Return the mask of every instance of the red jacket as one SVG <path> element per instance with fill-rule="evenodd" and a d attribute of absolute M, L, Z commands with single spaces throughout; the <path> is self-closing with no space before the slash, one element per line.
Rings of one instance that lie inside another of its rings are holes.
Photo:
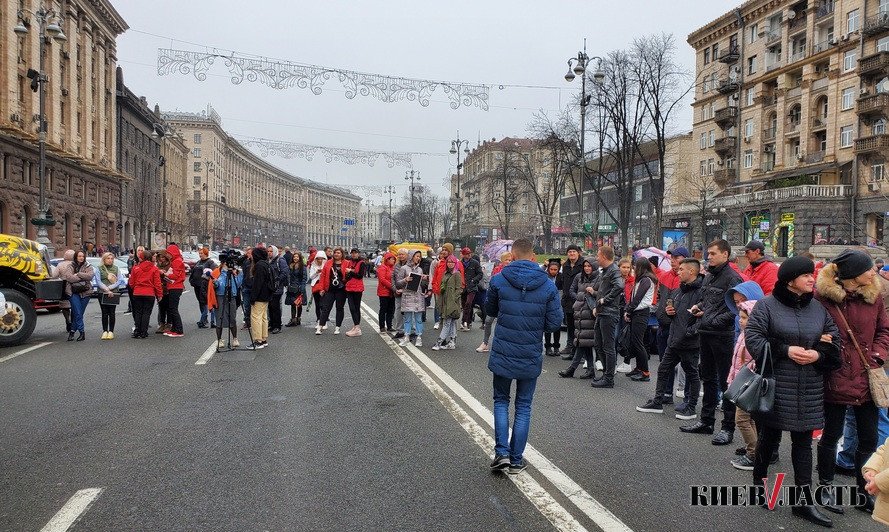
<path fill-rule="evenodd" d="M 330 285 L 332 274 L 330 273 L 334 263 L 334 259 L 330 258 L 323 265 L 319 281 L 315 286 L 320 286 L 319 291 L 327 292 L 331 289 Z M 345 270 L 351 262 L 345 258 L 340 265 L 340 269 L 345 277 Z M 341 278 L 341 282 L 345 281 Z"/>
<path fill-rule="evenodd" d="M 729 264 L 731 268 L 741 276 L 744 281 L 748 281 L 751 280 L 748 275 L 747 275 L 743 272 L 742 272 L 736 263 L 730 261 L 728 264 Z"/>
<path fill-rule="evenodd" d="M 434 294 L 440 294 L 441 281 L 446 270 L 446 260 L 440 260 L 438 263 L 432 278 L 432 290 Z M 465 288 L 465 279 L 463 274 L 464 272 L 462 261 L 458 259 L 454 268 L 461 273 L 462 287 Z"/>
<path fill-rule="evenodd" d="M 134 296 L 148 296 L 160 299 L 164 296 L 158 268 L 152 261 L 141 261 L 133 266 L 130 272 L 128 283 L 132 288 Z"/>
<path fill-rule="evenodd" d="M 175 245 L 172 244 L 167 247 L 167 251 L 172 255 L 171 265 L 170 263 L 171 274 L 167 275 L 167 290 L 184 290 L 184 282 L 186 278 L 184 262 L 179 248 Z"/>
<path fill-rule="evenodd" d="M 853 294 L 848 293 L 836 280 L 836 267 L 833 263 L 823 267 L 816 282 L 816 298 L 820 301 L 838 327 L 841 341 L 841 368 L 826 375 L 824 401 L 844 405 L 860 405 L 872 400 L 869 387 L 869 379 L 859 354 L 840 316 L 842 312 L 869 364 L 869 368 L 879 368 L 889 355 L 889 319 L 882 299 L 880 278 L 874 278 L 871 284 L 860 288 Z"/>
<path fill-rule="evenodd" d="M 343 263 L 343 271 L 348 268 L 355 270 L 353 272 L 345 274 L 346 280 L 346 292 L 364 292 L 364 283 L 363 279 L 366 273 L 366 263 L 360 259 L 356 261 L 349 259 L 345 259 Z"/>
<path fill-rule="evenodd" d="M 759 264 L 755 265 L 751 262 L 742 274 L 745 277 L 749 280 L 755 281 L 762 289 L 766 296 L 771 294 L 777 281 L 778 266 L 773 262 L 764 259 Z"/>
<path fill-rule="evenodd" d="M 395 297 L 395 292 L 392 283 L 392 278 L 393 266 L 388 264 L 389 259 L 396 259 L 396 256 L 390 252 L 387 252 L 384 256 L 383 260 L 377 268 L 377 274 L 378 282 L 377 295 L 381 297 Z"/>
<path fill-rule="evenodd" d="M 635 283 L 635 276 L 631 275 L 625 279 L 624 291 L 625 299 L 624 303 L 627 304 L 631 301 L 632 297 L 632 293 Z"/>
<path fill-rule="evenodd" d="M 679 287 L 681 283 L 678 274 L 671 269 L 668 271 L 657 269 L 657 276 L 659 284 L 667 288 L 671 292 Z"/>

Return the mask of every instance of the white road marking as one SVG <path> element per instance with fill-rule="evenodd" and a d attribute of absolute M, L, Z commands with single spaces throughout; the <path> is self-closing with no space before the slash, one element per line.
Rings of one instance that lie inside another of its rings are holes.
<path fill-rule="evenodd" d="M 73 495 L 67 502 L 40 531 L 43 532 L 63 532 L 68 530 L 75 522 L 89 507 L 103 491 L 103 488 L 90 488 L 80 490 Z"/>
<path fill-rule="evenodd" d="M 495 443 L 491 435 L 464 410 L 435 380 L 388 335 L 380 336 L 384 341 L 401 360 L 422 382 L 486 454 L 494 447 Z M 509 475 L 502 473 L 510 479 L 526 497 L 553 525 L 558 530 L 584 532 L 588 530 L 580 523 L 560 504 L 554 499 L 550 493 L 531 476 L 527 474 Z M 373 329 L 379 332 L 376 319 L 368 321 Z M 372 311 L 362 303 L 366 311 Z"/>
<path fill-rule="evenodd" d="M 216 352 L 217 348 L 217 343 L 215 340 L 210 346 L 202 355 L 196 362 L 195 365 L 205 365 L 213 356 Z"/>
<path fill-rule="evenodd" d="M 633 532 L 630 528 L 587 492 L 582 487 L 531 445 L 527 445 L 524 458 L 542 474 L 579 509 L 605 532 Z M 493 429 L 493 413 L 476 399 L 462 386 L 418 348 L 409 343 L 406 349 L 424 365 L 489 426 Z M 373 319 L 367 320 L 372 323 L 378 322 L 378 314 L 365 303 L 361 306 Z M 493 444 L 484 450 L 489 451 L 493 448 Z M 392 339 L 384 338 L 388 343 Z"/>
<path fill-rule="evenodd" d="M 0 358 L 0 363 L 7 361 L 16 357 L 46 346 L 51 344 L 54 342 L 42 342 L 16 352 L 5 356 Z"/>

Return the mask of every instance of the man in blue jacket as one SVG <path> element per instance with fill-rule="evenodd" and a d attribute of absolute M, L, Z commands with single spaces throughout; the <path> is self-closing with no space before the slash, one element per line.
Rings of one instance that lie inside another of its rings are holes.
<path fill-rule="evenodd" d="M 492 470 L 506 470 L 510 474 L 518 474 L 526 468 L 522 458 L 529 432 L 532 401 L 537 379 L 542 370 L 543 332 L 558 332 L 564 317 L 558 291 L 547 275 L 535 262 L 532 243 L 524 238 L 514 241 L 512 249 L 514 260 L 502 270 L 501 274 L 492 278 L 488 291 L 486 305 L 487 314 L 498 319 L 490 352 L 488 367 L 493 373 L 495 442 L 494 459 L 490 466 Z M 511 441 L 509 437 L 509 415 L 510 393 L 513 379 L 516 383 L 515 414 Z"/>

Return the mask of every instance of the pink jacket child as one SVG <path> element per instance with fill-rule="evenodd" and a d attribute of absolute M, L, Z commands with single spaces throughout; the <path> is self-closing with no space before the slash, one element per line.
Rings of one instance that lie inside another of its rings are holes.
<path fill-rule="evenodd" d="M 742 367 L 746 365 L 752 370 L 755 370 L 755 363 L 750 354 L 747 350 L 745 344 L 745 336 L 744 327 L 742 327 L 734 348 L 733 354 L 732 363 L 727 379 L 727 383 L 731 384 L 733 380 Z M 756 300 L 747 300 L 738 305 L 739 312 L 744 312 L 749 316 L 757 302 Z"/>

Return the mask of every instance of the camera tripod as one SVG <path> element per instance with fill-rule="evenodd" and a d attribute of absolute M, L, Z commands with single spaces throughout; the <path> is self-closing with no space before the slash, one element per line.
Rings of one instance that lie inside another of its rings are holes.
<path fill-rule="evenodd" d="M 223 301 L 224 309 L 227 314 L 231 314 L 231 304 L 233 297 L 232 292 L 233 278 L 237 269 L 226 264 L 228 271 L 224 292 Z M 228 348 L 223 351 L 217 346 L 216 353 L 224 352 L 239 351 L 256 351 L 251 328 L 247 328 L 247 333 L 251 340 L 249 348 L 245 347 L 233 348 L 231 344 L 233 334 L 232 333 L 233 327 L 225 327 L 227 330 L 227 340 L 226 344 Z M 222 325 L 222 316 L 223 307 L 219 307 L 219 316 L 217 316 L 217 324 Z M 237 306 L 234 312 L 235 316 L 229 316 L 227 322 L 233 319 L 236 325 L 237 323 L 236 316 Z"/>

